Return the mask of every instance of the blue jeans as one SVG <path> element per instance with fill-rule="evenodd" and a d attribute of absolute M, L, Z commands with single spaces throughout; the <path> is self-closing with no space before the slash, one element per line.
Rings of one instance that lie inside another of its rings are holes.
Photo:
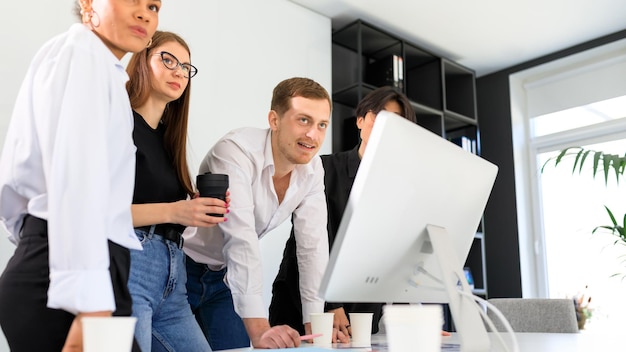
<path fill-rule="evenodd" d="M 185 256 L 182 250 L 174 243 L 154 233 L 154 227 L 149 231 L 135 230 L 136 234 L 143 246 L 143 251 L 135 250 L 130 250 L 131 258 L 131 266 L 128 286 L 133 300 L 132 315 L 138 318 L 134 335 L 143 352 L 156 351 L 195 351 L 202 352 L 211 350 L 209 345 L 193 315 L 187 299 L 186 282 Z"/>
<path fill-rule="evenodd" d="M 204 264 L 197 263 L 188 256 L 186 260 L 188 278 L 187 285 L 189 302 L 199 324 L 210 344 L 215 351 L 219 350 L 250 347 L 250 340 L 242 320 L 234 309 L 231 292 L 224 282 L 226 270 L 212 271 Z"/>

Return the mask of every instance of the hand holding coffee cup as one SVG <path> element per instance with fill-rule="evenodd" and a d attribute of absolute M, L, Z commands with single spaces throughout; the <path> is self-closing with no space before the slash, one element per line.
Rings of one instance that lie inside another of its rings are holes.
<path fill-rule="evenodd" d="M 228 175 L 224 174 L 215 174 L 209 172 L 201 174 L 196 177 L 196 182 L 200 196 L 204 197 L 220 199 L 226 202 L 226 195 L 229 185 L 229 179 Z M 223 217 L 223 214 L 219 214 L 209 213 L 208 215 L 216 217 Z"/>

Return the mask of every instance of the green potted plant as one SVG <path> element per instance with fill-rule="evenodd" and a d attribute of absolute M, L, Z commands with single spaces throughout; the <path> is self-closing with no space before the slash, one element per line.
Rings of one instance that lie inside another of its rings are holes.
<path fill-rule="evenodd" d="M 622 156 L 616 154 L 606 153 L 578 147 L 570 147 L 560 151 L 558 155 L 547 160 L 541 168 L 542 174 L 547 165 L 553 162 L 555 167 L 562 163 L 566 159 L 574 158 L 574 164 L 571 172 L 581 174 L 586 161 L 592 161 L 592 174 L 594 179 L 600 170 L 603 174 L 606 185 L 611 174 L 615 176 L 617 183 L 623 175 L 626 168 L 626 153 Z M 603 225 L 595 227 L 592 234 L 601 229 L 610 231 L 611 234 L 617 237 L 614 244 L 626 245 L 626 214 L 618 221 L 611 210 L 605 205 L 605 209 L 611 221 L 610 225 Z M 625 258 L 622 263 L 626 262 Z"/>

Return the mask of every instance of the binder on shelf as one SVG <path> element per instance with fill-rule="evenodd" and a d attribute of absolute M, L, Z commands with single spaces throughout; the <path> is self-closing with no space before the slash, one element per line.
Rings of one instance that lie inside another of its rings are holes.
<path fill-rule="evenodd" d="M 477 154 L 477 145 L 476 140 L 470 139 L 469 137 L 465 136 L 458 136 L 460 137 L 456 137 L 449 139 L 451 142 L 459 146 L 470 153 Z"/>
<path fill-rule="evenodd" d="M 465 266 L 463 269 L 465 277 L 471 289 L 473 290 L 475 289 L 475 285 L 473 276 L 470 267 Z"/>
<path fill-rule="evenodd" d="M 402 90 L 404 86 L 404 62 L 403 58 L 397 55 L 391 55 L 382 59 L 371 62 L 366 66 L 365 81 L 368 83 L 378 87 L 385 86 L 391 86 L 400 90 Z"/>
<path fill-rule="evenodd" d="M 397 55 L 393 55 L 393 74 L 394 78 L 393 81 L 393 85 L 394 87 L 399 89 L 403 89 L 403 80 L 404 82 L 403 73 L 403 59 Z"/>

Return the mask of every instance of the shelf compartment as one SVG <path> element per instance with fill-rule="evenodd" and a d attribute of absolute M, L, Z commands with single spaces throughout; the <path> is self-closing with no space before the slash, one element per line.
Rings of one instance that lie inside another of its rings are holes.
<path fill-rule="evenodd" d="M 402 41 L 390 34 L 357 20 L 338 30 L 333 33 L 333 42 L 355 52 L 359 52 L 359 44 L 361 55 L 375 59 L 379 59 L 394 53 L 401 56 L 401 49 L 399 47 Z M 396 52 L 392 50 L 397 47 Z"/>
<path fill-rule="evenodd" d="M 485 295 L 487 291 L 486 278 L 486 266 L 484 252 L 484 234 L 480 232 L 477 232 L 470 248 L 466 262 L 464 266 L 469 267 L 474 280 L 474 287 L 473 292 L 480 294 Z"/>
<path fill-rule="evenodd" d="M 415 112 L 416 116 L 416 123 L 422 127 L 440 136 L 444 133 L 443 115 L 441 111 L 432 108 L 415 102 L 410 100 L 411 105 Z"/>
<path fill-rule="evenodd" d="M 446 133 L 450 131 L 458 130 L 459 129 L 469 127 L 473 127 L 477 125 L 477 121 L 476 120 L 463 115 L 461 115 L 452 111 L 446 110 L 443 112 L 444 116 L 444 124 Z M 445 134 L 441 136 L 447 137 Z"/>
<path fill-rule="evenodd" d="M 455 63 L 443 58 L 443 74 L 444 86 L 443 88 L 445 93 L 444 98 L 444 111 L 454 113 L 476 120 L 475 91 L 475 81 L 474 72 Z"/>
<path fill-rule="evenodd" d="M 362 99 L 369 93 L 378 87 L 363 83 L 354 83 L 350 85 L 334 92 L 333 95 L 333 101 L 355 108 Z"/>
<path fill-rule="evenodd" d="M 480 155 L 480 142 L 479 137 L 478 130 L 477 126 L 473 125 L 467 125 L 456 129 L 446 130 L 446 139 L 456 144 L 460 147 L 476 155 Z M 479 228 L 479 233 L 481 230 Z"/>
<path fill-rule="evenodd" d="M 405 58 L 404 62 L 406 70 L 405 78 L 406 92 L 407 97 L 413 101 L 433 108 L 439 110 L 443 110 L 442 88 L 441 59 L 409 44 L 405 44 Z"/>
<path fill-rule="evenodd" d="M 358 20 L 333 33 L 333 62 L 349 63 L 340 67 L 333 65 L 333 72 L 339 70 L 343 73 L 347 70 L 337 81 L 332 82 L 341 88 L 351 79 L 355 81 L 361 81 L 377 87 L 388 85 L 395 87 L 404 91 L 403 84 L 404 71 L 403 64 L 403 46 L 402 40 Z"/>
<path fill-rule="evenodd" d="M 354 114 L 354 107 L 352 106 L 343 104 L 337 101 L 333 102 L 332 123 L 332 149 L 335 151 L 340 151 L 349 150 L 355 147 L 359 142 L 359 131 L 356 126 L 356 118 Z"/>

